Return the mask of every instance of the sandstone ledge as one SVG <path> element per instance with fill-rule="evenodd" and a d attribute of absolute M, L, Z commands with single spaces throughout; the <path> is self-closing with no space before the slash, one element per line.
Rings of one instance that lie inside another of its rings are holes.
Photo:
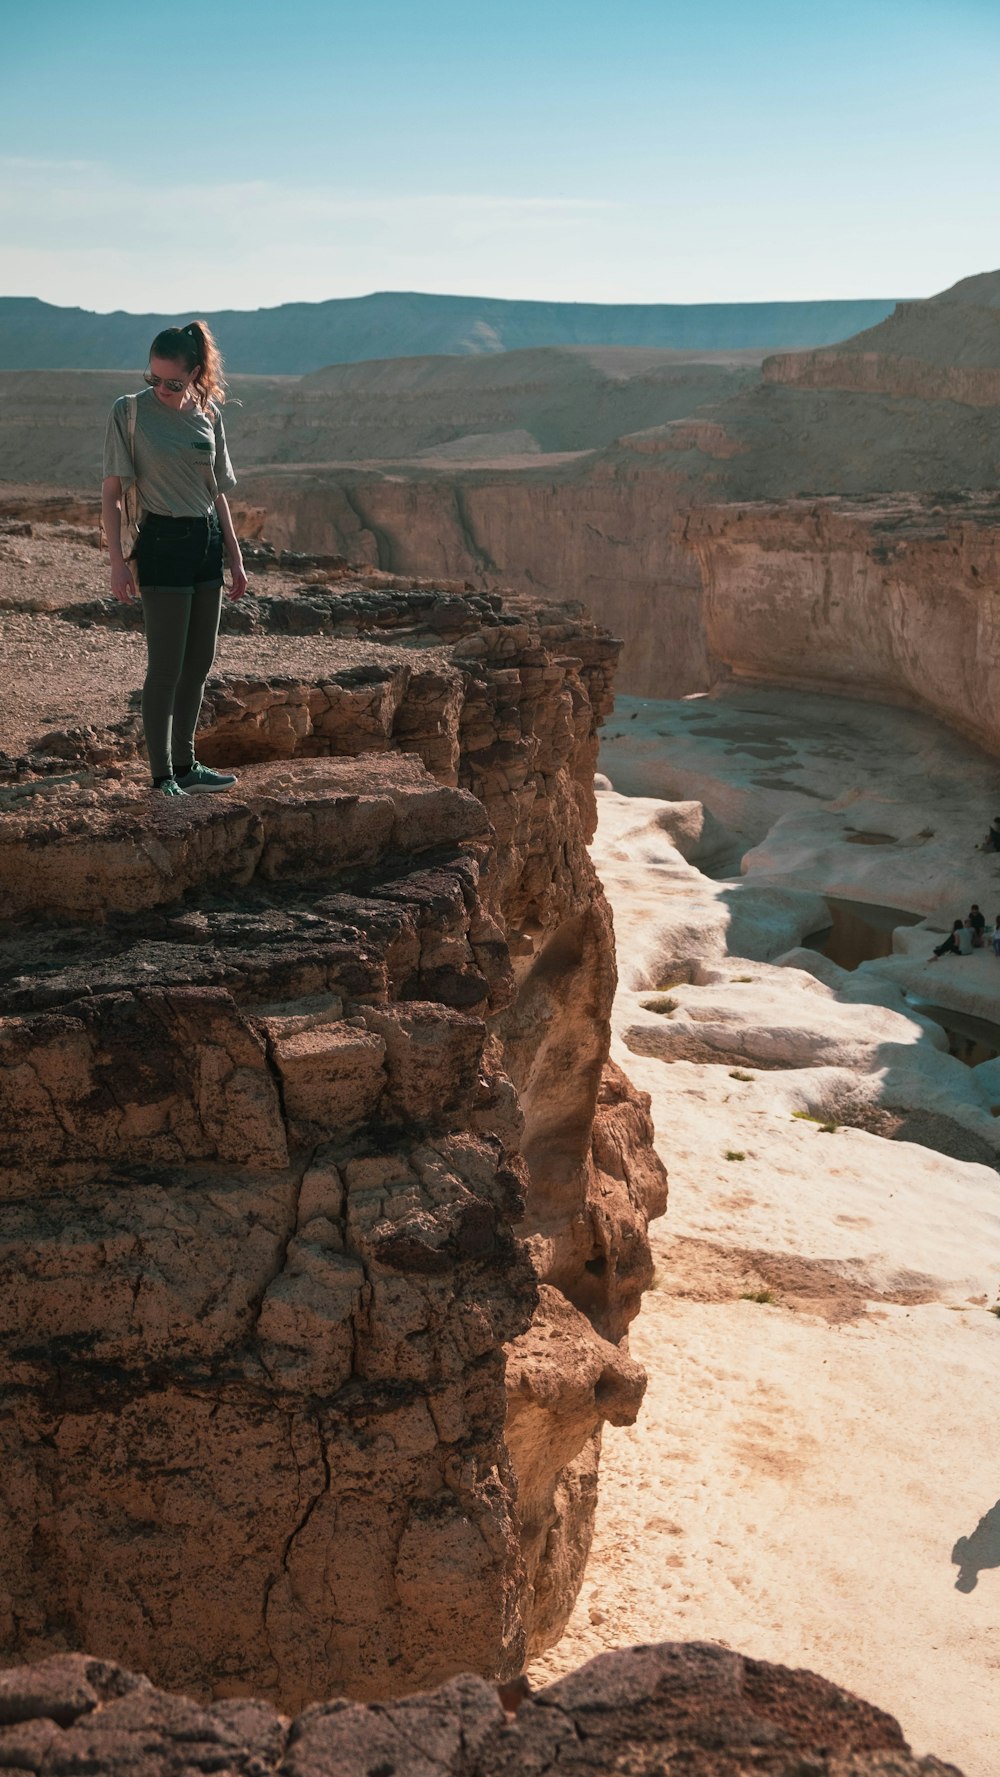
<path fill-rule="evenodd" d="M 516 1685 L 497 1691 L 478 1677 L 459 1677 L 434 1692 L 369 1707 L 337 1699 L 313 1705 L 292 1721 L 253 1699 L 235 1699 L 208 1708 L 153 1688 L 149 1680 L 79 1653 L 0 1673 L 0 1769 L 57 1777 L 88 1771 L 127 1777 L 190 1777 L 201 1772 L 238 1777 L 496 1777 L 554 1769 L 570 1774 L 625 1772 L 644 1777 L 680 1770 L 692 1777 L 849 1777 L 961 1777 L 953 1766 L 911 1754 L 894 1719 L 810 1673 L 766 1664 L 711 1645 L 670 1643 L 605 1654 L 538 1694 Z"/>
<path fill-rule="evenodd" d="M 615 966 L 610 916 L 589 858 L 597 727 L 608 706 L 616 644 L 576 614 L 398 586 L 346 597 L 310 589 L 297 610 L 318 648 L 308 674 L 229 675 L 207 703 L 201 755 L 244 762 L 235 794 L 173 806 L 142 786 L 134 728 L 62 734 L 59 754 L 28 750 L 0 788 L 0 1190 L 4 1493 L 0 1511 L 0 1646 L 10 1659 L 85 1645 L 203 1697 L 255 1691 L 292 1710 L 334 1689 L 359 1698 L 401 1694 L 467 1669 L 507 1676 L 558 1634 L 572 1604 L 589 1543 L 602 1422 L 634 1418 L 644 1382 L 621 1342 L 652 1268 L 644 1229 L 665 1198 L 646 1102 L 607 1061 Z M 370 635 L 361 669 L 338 633 Z"/>

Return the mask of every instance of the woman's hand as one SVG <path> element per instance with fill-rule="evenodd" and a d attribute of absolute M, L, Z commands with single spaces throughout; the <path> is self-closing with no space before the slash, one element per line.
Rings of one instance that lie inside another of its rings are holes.
<path fill-rule="evenodd" d="M 112 564 L 111 577 L 111 590 L 114 596 L 120 603 L 127 604 L 135 603 L 137 596 L 137 591 L 134 579 L 127 563 L 123 562 Z"/>
<path fill-rule="evenodd" d="M 228 598 L 235 602 L 244 596 L 248 587 L 248 580 L 241 557 L 237 556 L 228 563 L 232 582 L 227 592 Z"/>

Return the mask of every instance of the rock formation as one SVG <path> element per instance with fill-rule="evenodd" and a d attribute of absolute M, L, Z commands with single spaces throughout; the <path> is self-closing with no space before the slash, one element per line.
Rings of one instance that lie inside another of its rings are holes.
<path fill-rule="evenodd" d="M 593 1512 L 601 1422 L 633 1419 L 644 1387 L 623 1339 L 651 1270 L 645 1223 L 665 1202 L 645 1101 L 607 1061 L 615 967 L 610 915 L 588 857 L 597 726 L 608 708 L 617 645 L 582 617 L 489 596 L 342 579 L 234 609 L 224 672 L 207 701 L 200 756 L 242 765 L 235 794 L 178 805 L 149 797 L 136 758 L 136 720 L 55 731 L 48 684 L 0 784 L 0 1160 L 4 1478 L 0 1532 L 0 1647 L 8 1661 L 82 1646 L 201 1696 L 263 1694 L 291 1711 L 323 1695 L 395 1696 L 470 1669 L 504 1677 L 558 1634 L 578 1588 Z M 103 668 L 135 660 L 117 611 L 66 596 L 37 624 L 101 638 Z M 265 642 L 272 670 L 250 670 Z"/>
<path fill-rule="evenodd" d="M 819 523 L 843 534 L 857 524 L 849 605 L 874 653 L 868 677 L 877 694 L 965 720 L 965 697 L 936 685 L 942 616 L 919 593 L 905 639 L 899 635 L 899 596 L 912 577 L 919 584 L 946 568 L 964 608 L 962 619 L 988 625 L 988 605 L 968 606 L 963 577 L 976 579 L 978 541 L 995 521 L 990 502 L 1000 453 L 1000 310 L 996 307 L 997 274 L 969 280 L 927 302 L 900 304 L 892 318 L 837 346 L 765 359 L 761 380 L 682 415 L 664 409 L 661 423 L 625 433 L 611 446 L 574 459 L 542 456 L 521 465 L 256 466 L 244 480 L 243 494 L 275 515 L 274 541 L 299 548 L 342 550 L 387 570 L 426 573 L 434 563 L 479 585 L 499 573 L 521 590 L 580 597 L 591 614 L 624 637 L 620 689 L 647 697 L 673 697 L 712 685 L 730 667 L 743 666 L 742 635 L 720 634 L 719 577 L 726 572 L 722 557 L 738 535 L 739 514 L 730 508 L 763 501 L 788 507 L 787 555 L 804 554 L 802 520 L 818 501 L 839 497 L 846 501 L 841 525 L 832 507 L 819 507 Z M 822 603 L 822 579 L 828 565 L 834 584 L 844 569 L 843 558 L 829 563 L 823 534 L 815 551 L 820 590 L 814 599 L 811 582 L 793 591 L 776 543 L 768 551 L 776 609 L 799 599 L 793 642 L 786 630 L 775 649 L 800 651 L 805 612 Z M 835 644 L 824 657 L 821 633 L 808 658 L 830 689 L 856 688 L 857 672 L 848 666 L 846 677 Z M 740 602 L 754 651 L 758 597 Z M 727 516 L 702 522 L 701 508 L 724 508 Z M 739 558 L 760 587 L 759 564 Z M 782 522 L 777 511 L 767 521 L 773 539 Z M 726 531 L 725 551 L 711 539 Z"/>
<path fill-rule="evenodd" d="M 948 530 L 926 557 L 926 573 L 963 540 L 954 536 L 955 494 L 993 496 L 1000 445 L 998 274 L 983 274 L 927 301 L 903 303 L 877 325 L 838 344 L 765 357 L 761 373 L 754 353 L 578 347 L 455 361 L 430 358 L 330 367 L 302 379 L 246 379 L 244 415 L 235 412 L 245 529 L 265 532 L 278 549 L 340 555 L 397 576 L 444 575 L 485 590 L 499 579 L 525 595 L 577 600 L 624 640 L 618 688 L 645 697 L 672 697 L 707 688 L 730 668 L 743 672 L 737 645 L 716 646 L 718 560 L 704 576 L 712 529 L 688 517 L 709 507 L 791 502 L 789 551 L 801 554 L 801 501 L 845 499 L 844 527 L 858 522 L 868 602 L 861 627 L 875 638 L 879 695 L 907 701 L 936 679 L 937 624 L 898 650 L 893 602 L 900 543 L 914 555 Z M 0 473 L 78 486 L 97 474 L 92 439 L 117 385 L 112 372 L 7 374 L 9 431 L 0 430 Z M 885 510 L 872 512 L 869 554 L 857 505 L 876 494 Z M 842 688 L 835 647 L 822 682 Z M 889 573 L 879 551 L 888 544 L 896 554 Z M 770 549 L 780 599 L 783 571 Z M 989 524 L 986 498 L 973 526 Z"/>
<path fill-rule="evenodd" d="M 648 1777 L 672 1767 L 695 1777 L 742 1777 L 749 1769 L 763 1777 L 962 1777 L 954 1766 L 912 1755 L 894 1718 L 810 1674 L 748 1659 L 710 1644 L 648 1646 L 603 1656 L 535 1695 L 511 1685 L 498 1691 L 477 1677 L 456 1678 L 437 1691 L 375 1706 L 337 1699 L 316 1703 L 290 1721 L 258 1701 L 234 1700 L 205 1707 L 165 1693 L 119 1665 L 77 1654 L 0 1674 L 0 1767 L 53 1777 L 94 1769 L 130 1777 L 167 1777 L 167 1773 L 238 1772 L 247 1777 L 403 1777 L 500 1777 L 555 1768 L 576 1777 L 617 1770 Z"/>
<path fill-rule="evenodd" d="M 721 672 L 924 708 L 995 753 L 1000 747 L 996 686 L 1000 665 L 1000 633 L 993 607 L 1000 563 L 1000 504 L 988 495 L 950 499 L 828 500 L 719 505 L 691 512 L 684 532 L 699 561 L 703 591 L 704 646 Z"/>

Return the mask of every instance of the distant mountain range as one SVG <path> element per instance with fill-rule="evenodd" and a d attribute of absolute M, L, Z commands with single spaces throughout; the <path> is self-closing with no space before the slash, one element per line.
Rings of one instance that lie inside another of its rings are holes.
<path fill-rule="evenodd" d="M 330 364 L 430 354 L 489 354 L 539 346 L 584 345 L 667 347 L 680 350 L 795 349 L 832 345 L 887 318 L 895 306 L 891 300 L 875 300 L 683 305 L 564 303 L 398 292 L 383 292 L 316 303 L 291 303 L 268 309 L 212 312 L 205 317 L 220 340 L 229 372 L 237 374 L 301 375 Z M 191 315 L 99 313 L 56 306 L 31 297 L 0 297 L 0 369 L 132 369 L 144 363 L 152 337 L 164 326 L 189 319 Z"/>

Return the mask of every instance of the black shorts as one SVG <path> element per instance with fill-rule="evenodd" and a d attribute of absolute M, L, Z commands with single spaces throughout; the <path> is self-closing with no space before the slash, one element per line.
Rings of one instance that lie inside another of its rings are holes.
<path fill-rule="evenodd" d="M 223 580 L 223 544 L 218 514 L 214 510 L 202 517 L 174 517 L 157 514 L 147 514 L 140 527 L 131 559 L 135 565 L 141 586 L 193 587 L 197 585 L 221 585 Z"/>

